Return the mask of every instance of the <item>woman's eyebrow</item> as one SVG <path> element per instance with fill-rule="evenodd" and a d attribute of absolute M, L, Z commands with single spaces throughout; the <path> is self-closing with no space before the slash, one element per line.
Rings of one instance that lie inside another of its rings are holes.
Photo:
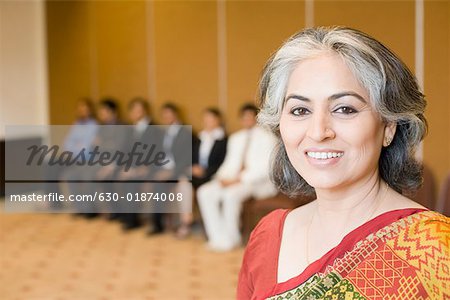
<path fill-rule="evenodd" d="M 362 102 L 366 104 L 367 104 L 367 101 L 362 96 L 355 92 L 349 91 L 345 91 L 343 92 L 331 95 L 331 96 L 327 99 L 332 101 L 338 99 L 342 97 L 348 96 L 352 96 L 356 98 Z"/>
<path fill-rule="evenodd" d="M 349 91 L 345 91 L 343 92 L 337 93 L 330 96 L 328 98 L 329 101 L 333 101 L 338 99 L 342 97 L 348 96 L 352 96 L 356 98 L 362 102 L 366 104 L 367 104 L 367 101 L 360 95 L 355 92 Z M 300 95 L 294 94 L 290 94 L 286 97 L 285 102 L 289 100 L 290 99 L 296 99 L 301 101 L 310 102 L 312 101 L 308 98 Z"/>
<path fill-rule="evenodd" d="M 299 95 L 293 94 L 288 95 L 285 99 L 285 102 L 289 100 L 290 99 L 296 99 L 302 101 L 310 102 L 311 100 L 309 98 Z"/>

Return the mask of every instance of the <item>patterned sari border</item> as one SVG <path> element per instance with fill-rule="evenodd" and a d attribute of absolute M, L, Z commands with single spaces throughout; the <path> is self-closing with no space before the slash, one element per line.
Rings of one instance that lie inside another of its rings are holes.
<path fill-rule="evenodd" d="M 341 258 L 336 258 L 332 265 L 328 265 L 322 272 L 318 272 L 314 274 L 307 280 L 303 283 L 295 287 L 283 292 L 279 292 L 272 296 L 266 297 L 267 300 L 298 299 L 305 300 L 318 299 L 324 296 L 328 291 L 357 267 L 362 262 L 376 251 L 380 244 L 396 237 L 400 232 L 415 223 L 424 220 L 442 216 L 438 212 L 419 210 L 415 210 L 415 213 L 411 214 L 389 224 L 369 234 L 363 239 L 357 242 L 351 250 L 344 253 Z M 378 217 L 368 222 L 375 221 Z M 364 297 L 354 299 L 365 299 Z M 348 237 L 346 236 L 343 241 Z"/>

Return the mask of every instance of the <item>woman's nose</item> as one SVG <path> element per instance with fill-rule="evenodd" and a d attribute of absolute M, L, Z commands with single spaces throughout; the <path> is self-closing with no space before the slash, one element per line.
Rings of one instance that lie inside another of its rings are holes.
<path fill-rule="evenodd" d="M 328 112 L 315 112 L 309 122 L 308 135 L 312 140 L 320 142 L 321 141 L 334 138 L 335 137 L 335 133 L 332 127 L 331 117 Z"/>

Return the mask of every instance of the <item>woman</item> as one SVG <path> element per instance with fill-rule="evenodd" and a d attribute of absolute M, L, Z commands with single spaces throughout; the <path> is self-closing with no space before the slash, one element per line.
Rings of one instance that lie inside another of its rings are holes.
<path fill-rule="evenodd" d="M 192 164 L 192 185 L 194 189 L 209 181 L 217 171 L 223 162 L 226 154 L 227 140 L 223 125 L 222 116 L 219 110 L 215 108 L 206 108 L 203 114 L 203 125 L 204 129 L 199 133 L 198 138 L 193 141 Z M 181 214 L 181 224 L 177 230 L 176 235 L 179 238 L 185 238 L 191 233 L 191 226 L 194 220 L 192 213 Z"/>
<path fill-rule="evenodd" d="M 219 110 L 215 108 L 208 108 L 204 111 L 203 120 L 204 129 L 198 134 L 198 142 L 193 143 L 193 152 L 192 181 L 194 188 L 197 188 L 204 183 L 209 181 L 217 171 L 224 160 L 226 152 L 226 145 L 227 141 L 225 131 L 223 127 L 221 114 Z"/>
<path fill-rule="evenodd" d="M 273 163 L 273 179 L 281 191 L 291 195 L 316 193 L 317 200 L 293 210 L 278 210 L 265 217 L 254 230 L 246 250 L 239 278 L 238 299 L 444 299 L 450 296 L 449 256 L 450 222 L 448 218 L 430 211 L 402 195 L 418 187 L 421 180 L 421 167 L 414 159 L 414 151 L 426 132 L 426 121 L 423 114 L 426 104 L 414 77 L 398 57 L 380 43 L 362 32 L 347 28 L 336 27 L 307 29 L 293 36 L 278 50 L 266 66 L 261 82 L 262 111 L 259 116 L 260 122 L 268 126 L 280 139 Z"/>

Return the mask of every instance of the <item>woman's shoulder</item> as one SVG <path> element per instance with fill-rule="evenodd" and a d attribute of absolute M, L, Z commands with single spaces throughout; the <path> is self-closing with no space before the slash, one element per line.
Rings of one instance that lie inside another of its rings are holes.
<path fill-rule="evenodd" d="M 409 264 L 417 274 L 421 274 L 422 279 L 427 286 L 432 286 L 436 288 L 433 292 L 447 289 L 448 281 L 448 276 L 443 274 L 448 274 L 450 251 L 450 218 L 434 211 L 424 210 L 410 215 L 395 222 L 391 228 L 390 234 L 386 235 L 386 245 L 401 259 Z M 436 300 L 442 297 L 436 294 Z"/>
<path fill-rule="evenodd" d="M 277 263 L 281 238 L 281 232 L 284 221 L 290 210 L 285 209 L 277 209 L 262 218 L 252 232 L 250 238 L 246 247 L 242 265 L 239 278 L 238 291 L 238 299 L 251 299 L 254 291 L 266 288 L 276 284 L 276 277 Z"/>
<path fill-rule="evenodd" d="M 450 218 L 443 215 L 437 212 L 429 210 L 421 210 L 401 218 L 382 229 L 387 244 L 393 249 L 400 252 L 400 256 L 405 255 L 404 259 L 410 261 L 412 258 L 410 254 L 414 255 L 416 259 L 424 259 L 431 254 L 437 256 L 449 257 L 450 253 Z M 391 213 L 401 213 L 401 210 L 390 212 Z M 406 252 L 403 250 L 410 249 Z M 405 209 L 407 211 L 412 209 Z"/>
<path fill-rule="evenodd" d="M 288 209 L 278 209 L 271 212 L 260 220 L 252 232 L 246 247 L 246 258 L 250 265 L 255 265 L 259 262 L 265 261 L 268 259 L 275 259 L 278 253 L 281 239 L 281 234 L 284 221 L 289 211 Z"/>
<path fill-rule="evenodd" d="M 267 238 L 273 239 L 277 237 L 280 237 L 283 224 L 286 217 L 290 210 L 288 209 L 276 209 L 265 216 L 261 219 L 253 230 L 251 234 L 249 242 L 260 242 L 261 238 L 263 240 Z"/>
<path fill-rule="evenodd" d="M 246 249 L 247 254 L 251 257 L 257 259 L 261 258 L 262 253 L 264 253 L 265 258 L 277 258 L 279 251 L 282 237 L 285 230 L 288 219 L 293 220 L 297 219 L 298 215 L 303 215 L 308 213 L 310 204 L 294 209 L 277 209 L 271 212 L 261 219 L 257 225 L 253 230 L 250 236 Z M 288 223 L 288 227 L 292 227 Z"/>
<path fill-rule="evenodd" d="M 450 246 L 450 228 L 450 217 L 445 216 L 437 212 L 429 210 L 426 210 L 410 216 L 409 227 L 407 228 L 411 231 L 417 232 L 419 231 L 424 234 L 428 237 L 439 237 L 445 239 L 445 243 L 447 246 L 447 250 Z"/>

